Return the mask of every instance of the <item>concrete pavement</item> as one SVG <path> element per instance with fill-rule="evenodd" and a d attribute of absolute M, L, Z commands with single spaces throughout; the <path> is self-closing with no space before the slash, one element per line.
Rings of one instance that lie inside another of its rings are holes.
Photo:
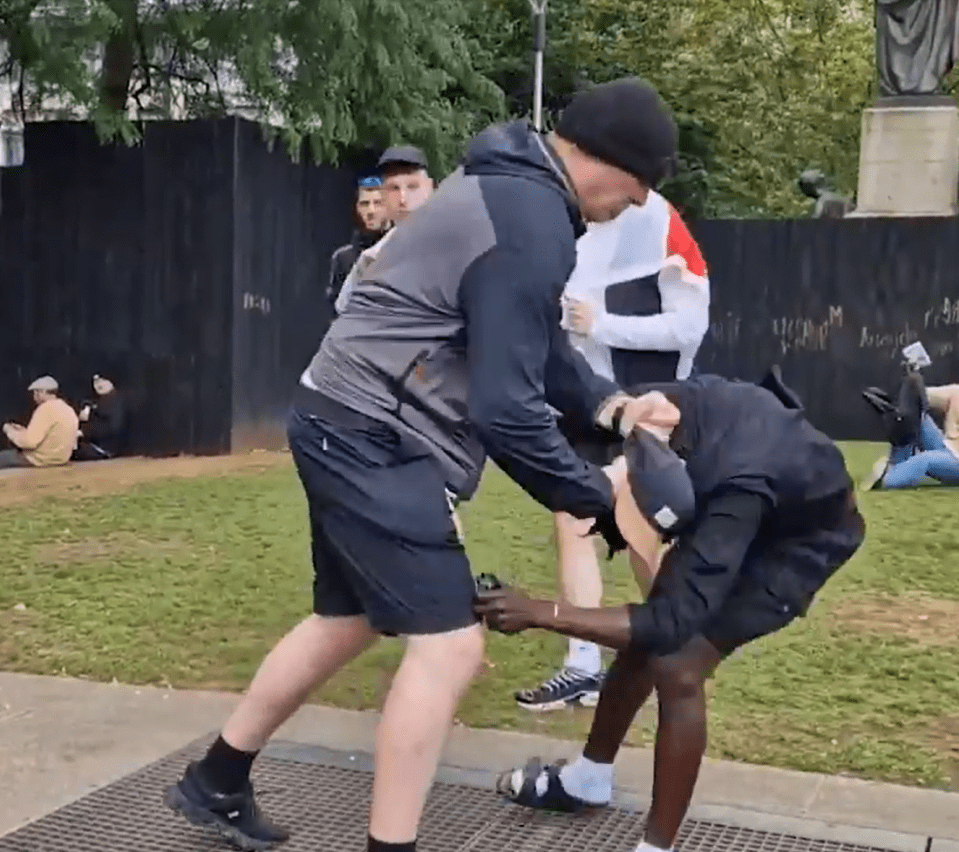
<path fill-rule="evenodd" d="M 2 835 L 216 730 L 238 700 L 236 694 L 171 690 L 0 672 L 0 831 Z M 711 760 L 705 764 L 690 817 L 737 823 L 772 831 L 864 843 L 909 852 L 959 852 L 959 794 Z M 503 771 L 533 755 L 551 758 L 576 755 L 579 745 L 535 735 L 456 727 L 448 741 L 444 761 L 455 772 L 486 773 Z M 377 714 L 308 705 L 278 732 L 276 739 L 358 754 L 372 752 Z M 651 781 L 652 752 L 625 748 L 617 763 L 617 795 L 624 800 L 646 802 Z"/>

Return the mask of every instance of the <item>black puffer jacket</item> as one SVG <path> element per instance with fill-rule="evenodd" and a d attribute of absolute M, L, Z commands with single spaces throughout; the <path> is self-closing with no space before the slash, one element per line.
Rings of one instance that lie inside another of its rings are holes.
<path fill-rule="evenodd" d="M 332 255 L 330 265 L 330 279 L 326 291 L 326 295 L 331 307 L 335 305 L 336 300 L 349 273 L 362 252 L 375 244 L 383 237 L 385 232 L 358 230 L 354 232 L 351 242 L 337 249 Z"/>

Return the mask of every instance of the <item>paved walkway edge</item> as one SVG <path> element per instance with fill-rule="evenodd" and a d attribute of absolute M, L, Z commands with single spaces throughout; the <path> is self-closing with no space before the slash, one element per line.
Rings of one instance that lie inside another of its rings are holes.
<path fill-rule="evenodd" d="M 0 672 L 0 836 L 216 730 L 239 699 L 235 694 L 140 687 Z M 901 852 L 959 852 L 959 794 L 720 761 L 706 761 L 690 817 L 764 830 L 888 848 Z M 495 775 L 536 755 L 549 759 L 575 756 L 582 744 L 527 734 L 456 727 L 452 730 L 445 752 L 443 778 L 490 786 Z M 358 766 L 370 759 L 379 714 L 308 705 L 280 730 L 266 753 L 338 754 Z M 647 804 L 652 775 L 652 756 L 650 750 L 626 748 L 617 761 L 617 803 L 643 810 Z"/>

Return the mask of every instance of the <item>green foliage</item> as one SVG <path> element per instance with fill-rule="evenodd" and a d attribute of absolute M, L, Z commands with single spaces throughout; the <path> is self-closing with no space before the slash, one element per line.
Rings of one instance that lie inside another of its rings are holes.
<path fill-rule="evenodd" d="M 872 0 L 699 0 L 694 4 L 668 0 L 550 0 L 545 105 L 555 111 L 584 80 L 597 82 L 627 75 L 640 75 L 655 85 L 675 110 L 681 130 L 681 172 L 662 191 L 690 215 L 757 217 L 807 215 L 809 202 L 796 191 L 796 179 L 804 167 L 819 166 L 848 194 L 855 191 L 861 117 L 873 92 L 874 46 Z M 476 32 L 496 61 L 480 67 L 506 91 L 509 108 L 516 113 L 528 111 L 531 100 L 529 5 L 526 0 L 484 0 L 496 25 Z"/>
<path fill-rule="evenodd" d="M 33 0 L 0 0 L 0 39 L 5 44 L 7 71 L 23 82 L 24 106 L 27 113 L 49 108 L 52 97 L 66 114 L 92 117 L 105 136 L 134 135 L 136 117 L 169 114 L 178 102 L 187 116 L 220 115 L 231 109 L 277 124 L 293 151 L 308 139 L 316 156 L 332 161 L 347 147 L 380 146 L 400 140 L 421 144 L 443 170 L 451 165 L 465 137 L 502 114 L 502 92 L 472 66 L 474 46 L 462 31 L 467 11 L 458 0 L 188 0 L 174 3 L 138 0 L 58 0 L 41 5 Z M 117 109 L 106 96 L 107 80 L 120 81 L 120 98 L 129 109 Z M 122 67 L 125 53 L 133 59 L 129 68 Z"/>
<path fill-rule="evenodd" d="M 332 161 L 346 149 L 378 147 L 399 140 L 421 144 L 436 161 L 440 173 L 452 165 L 468 135 L 499 117 L 529 115 L 532 102 L 531 11 L 526 0 L 55 0 L 0 0 L 0 42 L 7 47 L 7 65 L 25 80 L 26 107 L 54 94 L 67 107 L 92 117 L 105 136 L 132 135 L 136 126 L 110 105 L 107 70 L 122 82 L 124 49 L 132 47 L 128 103 L 160 115 L 179 102 L 188 115 L 219 115 L 239 99 L 253 116 L 275 122 L 294 151 L 308 138 L 316 156 Z M 797 191 L 796 178 L 805 167 L 820 167 L 843 193 L 855 193 L 861 115 L 874 93 L 873 0 L 549 0 L 544 105 L 547 128 L 579 86 L 625 75 L 640 75 L 656 85 L 675 111 L 681 128 L 681 170 L 663 191 L 690 216 L 807 216 L 810 202 Z M 101 75 L 99 56 L 111 58 Z M 239 93 L 228 91 L 231 78 L 239 84 Z"/>

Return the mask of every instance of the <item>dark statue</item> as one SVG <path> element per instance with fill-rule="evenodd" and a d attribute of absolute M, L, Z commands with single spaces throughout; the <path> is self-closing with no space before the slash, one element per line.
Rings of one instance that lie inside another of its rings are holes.
<path fill-rule="evenodd" d="M 940 94 L 940 84 L 956 63 L 959 41 L 959 0 L 876 0 L 876 47 L 880 97 L 930 95 Z"/>
<path fill-rule="evenodd" d="M 843 218 L 854 210 L 854 206 L 848 198 L 828 188 L 828 183 L 826 177 L 819 169 L 806 169 L 800 176 L 797 183 L 800 190 L 803 194 L 815 201 L 815 205 L 812 213 L 813 218 Z"/>

